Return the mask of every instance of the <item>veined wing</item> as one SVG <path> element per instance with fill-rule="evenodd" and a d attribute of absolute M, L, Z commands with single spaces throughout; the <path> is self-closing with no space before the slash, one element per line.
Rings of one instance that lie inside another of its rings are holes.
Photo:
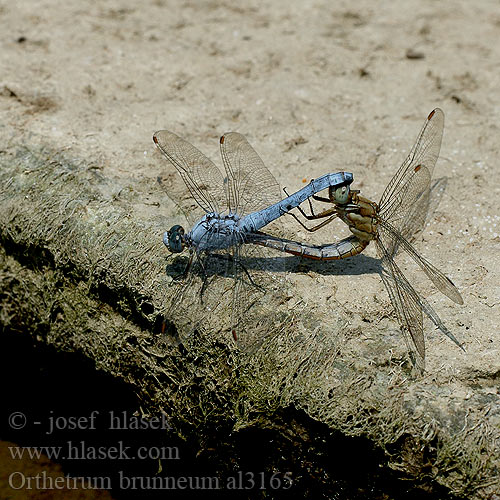
<path fill-rule="evenodd" d="M 271 259 L 266 249 L 255 245 L 246 244 L 245 234 L 233 233 L 231 245 L 227 248 L 208 253 L 202 252 L 196 254 L 188 285 L 180 283 L 182 296 L 178 293 L 171 298 L 168 316 L 174 317 L 183 323 L 193 323 L 187 330 L 190 332 L 196 329 L 205 330 L 207 335 L 217 332 L 224 332 L 229 340 L 233 338 L 241 351 L 252 352 L 270 331 L 276 330 L 279 320 L 277 315 L 280 305 L 287 303 L 284 297 L 288 296 L 284 289 L 286 283 L 283 276 L 284 266 L 283 258 Z M 206 235 L 207 239 L 217 236 L 214 232 Z M 192 321 L 193 317 L 197 317 L 197 324 Z"/>
<path fill-rule="evenodd" d="M 381 232 L 379 227 L 379 237 L 376 242 L 383 269 L 382 278 L 400 321 L 404 335 L 416 365 L 423 370 L 425 359 L 425 342 L 423 332 L 422 312 L 424 312 L 435 325 L 458 346 L 463 349 L 462 345 L 447 328 L 429 303 L 415 291 L 393 259 L 384 245 L 383 240 L 380 236 Z M 461 299 L 460 295 L 449 279 L 442 275 L 444 279 L 451 284 L 453 288 Z M 442 274 L 432 266 L 431 268 Z"/>
<path fill-rule="evenodd" d="M 420 197 L 414 201 L 414 205 L 409 205 L 405 203 L 397 211 L 393 212 L 388 221 L 383 215 L 379 215 L 381 221 L 385 221 L 393 227 L 400 236 L 411 241 L 417 234 L 423 230 L 429 212 L 430 200 L 430 178 L 429 181 L 429 188 L 425 187 Z M 390 243 L 388 240 L 386 243 L 388 251 L 393 255 L 397 254 L 399 247 L 397 239 L 395 239 Z M 427 176 L 427 169 L 424 169 L 421 173 L 420 179 L 423 180 L 423 175 Z M 419 182 L 416 177 L 415 178 L 416 182 Z"/>
<path fill-rule="evenodd" d="M 381 276 L 393 306 L 399 319 L 400 324 L 413 364 L 423 372 L 425 368 L 425 342 L 423 330 L 423 316 L 418 294 L 406 279 L 393 259 L 388 255 L 383 255 L 386 251 L 380 243 L 377 247 L 382 257 L 381 262 L 383 269 Z"/>
<path fill-rule="evenodd" d="M 377 240 L 377 249 L 379 253 L 384 271 L 382 275 L 383 281 L 400 322 L 402 330 L 414 364 L 423 372 L 425 365 L 425 343 L 423 329 L 423 311 L 435 325 L 458 346 L 463 349 L 462 345 L 446 327 L 430 304 L 416 292 L 385 248 L 380 240 Z"/>
<path fill-rule="evenodd" d="M 443 191 L 447 183 L 446 178 L 443 178 L 433 181 L 428 191 L 417 201 L 412 209 L 408 213 L 406 221 L 401 220 L 397 221 L 394 214 L 392 224 L 397 223 L 399 234 L 408 241 L 412 242 L 416 235 L 423 230 L 426 223 L 435 211 L 439 203 Z"/>
<path fill-rule="evenodd" d="M 227 177 L 226 184 L 228 195 L 228 205 L 230 210 L 237 213 L 240 217 L 267 207 L 279 201 L 281 197 L 279 185 L 256 152 L 244 137 L 240 133 L 231 132 L 223 135 L 220 139 L 220 150 Z"/>
<path fill-rule="evenodd" d="M 231 246 L 234 277 L 234 284 L 232 289 L 231 325 L 234 340 L 241 351 L 252 353 L 272 330 L 270 326 L 270 317 L 276 317 L 277 310 L 274 301 L 279 299 L 284 290 L 271 291 L 273 280 L 277 275 L 269 272 L 271 268 L 275 271 L 282 271 L 280 261 L 274 265 L 267 252 L 261 246 L 242 244 L 246 241 L 243 235 L 240 244 Z"/>
<path fill-rule="evenodd" d="M 381 217 L 401 232 L 407 224 L 412 224 L 413 232 L 419 229 L 415 224 L 423 224 L 425 217 L 416 213 L 415 206 L 424 207 L 425 213 L 428 206 L 428 199 L 433 169 L 438 158 L 441 145 L 444 123 L 444 113 L 437 107 L 428 116 L 408 156 L 389 183 L 382 196 L 379 204 Z M 413 215 L 413 222 L 409 223 L 410 215 Z M 410 232 L 406 228 L 404 232 Z"/>
<path fill-rule="evenodd" d="M 167 273 L 178 277 L 171 282 L 171 290 L 165 305 L 165 317 L 176 325 L 175 333 L 179 337 L 172 340 L 184 343 L 189 341 L 190 336 L 201 331 L 206 335 L 211 335 L 215 332 L 223 331 L 227 334 L 231 329 L 237 330 L 237 326 L 248 305 L 245 284 L 238 263 L 241 256 L 239 250 L 242 246 L 244 252 L 247 246 L 243 246 L 238 234 L 235 232 L 233 243 L 229 248 L 209 252 L 192 252 L 189 256 L 191 264 L 188 274 L 182 274 L 182 279 L 178 279 L 185 265 L 179 266 L 178 262 L 174 261 L 167 267 Z M 204 243 L 208 244 L 211 238 L 217 238 L 217 230 L 210 230 L 203 235 Z"/>
<path fill-rule="evenodd" d="M 184 185 L 176 181 L 177 176 L 172 176 L 162 183 L 171 199 L 180 206 L 190 221 L 195 220 L 204 213 L 211 212 L 221 213 L 227 209 L 227 200 L 224 188 L 224 179 L 221 173 L 214 163 L 196 148 L 186 141 L 175 134 L 166 130 L 156 132 L 153 136 L 153 140 L 163 154 L 180 175 Z M 192 200 L 193 198 L 203 211 L 197 210 L 199 214 L 194 215 Z"/>
<path fill-rule="evenodd" d="M 387 272 L 382 274 L 382 278 L 394 307 L 399 318 L 407 344 L 414 357 L 415 364 L 423 370 L 425 366 L 425 344 L 423 331 L 422 312 L 449 338 L 459 347 L 464 350 L 463 346 L 447 328 L 429 303 L 415 291 L 393 259 L 382 258 L 382 265 Z"/>
<path fill-rule="evenodd" d="M 401 247 L 410 255 L 436 287 L 440 291 L 457 304 L 463 304 L 463 300 L 459 292 L 451 280 L 435 267 L 415 250 L 413 246 L 393 227 L 387 221 L 381 220 L 378 226 L 378 236 L 391 259 L 394 255 L 391 249 Z"/>

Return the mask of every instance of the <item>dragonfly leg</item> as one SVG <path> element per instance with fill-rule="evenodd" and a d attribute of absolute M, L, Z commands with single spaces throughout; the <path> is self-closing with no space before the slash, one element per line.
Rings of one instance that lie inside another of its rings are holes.
<path fill-rule="evenodd" d="M 297 207 L 303 216 L 309 220 L 317 219 L 318 218 L 322 218 L 330 215 L 335 208 L 327 209 L 323 211 L 318 214 L 315 214 L 312 203 L 311 202 L 311 198 L 308 198 L 308 201 L 310 209 L 310 215 L 306 214 L 304 210 L 299 207 Z M 316 195 L 312 195 L 312 197 L 315 201 L 319 201 L 321 202 L 331 204 L 335 202 L 330 198 L 327 198 Z"/>
<path fill-rule="evenodd" d="M 199 258 L 199 263 L 202 270 L 203 280 L 203 282 L 200 291 L 200 302 L 203 303 L 203 296 L 205 291 L 207 287 L 208 281 L 209 276 L 204 263 L 201 258 L 200 260 Z M 211 255 L 207 254 L 207 258 L 211 258 Z"/>
<path fill-rule="evenodd" d="M 252 285 L 264 291 L 264 289 L 260 286 L 255 283 L 252 278 L 251 275 L 239 258 L 235 258 L 232 256 L 227 255 L 223 255 L 215 253 L 216 254 L 210 254 L 210 257 L 222 260 L 229 261 L 235 261 L 237 266 L 238 266 L 244 271 Z M 204 287 L 208 277 L 209 276 L 206 276 L 203 287 Z"/>
<path fill-rule="evenodd" d="M 204 262 L 210 260 L 214 261 L 217 259 L 225 261 L 230 261 L 234 260 L 232 256 L 215 253 L 206 253 L 204 259 L 199 259 L 199 263 L 201 268 L 203 277 L 203 281 L 202 286 L 200 290 L 200 300 L 203 304 L 203 295 L 209 284 L 211 275 L 213 276 L 214 273 L 209 273 L 206 266 Z"/>
<path fill-rule="evenodd" d="M 252 285 L 258 288 L 260 288 L 252 279 L 250 273 L 242 263 L 240 259 L 232 257 L 232 256 L 214 253 L 215 254 L 209 254 L 209 258 L 216 259 L 227 261 L 235 261 L 237 265 L 241 267 L 247 276 Z M 203 287 L 206 287 L 206 283 L 208 278 L 208 274 L 203 266 L 204 275 L 205 275 Z"/>
<path fill-rule="evenodd" d="M 313 216 L 314 214 L 315 216 L 313 206 L 311 202 L 310 198 L 307 199 L 309 204 L 310 212 Z M 302 215 L 306 218 L 308 218 L 308 216 L 303 209 L 299 206 L 297 208 Z M 283 190 L 287 196 L 287 197 L 290 196 L 286 190 L 286 188 L 283 188 Z"/>
<path fill-rule="evenodd" d="M 326 203 L 334 203 L 333 199 L 329 197 L 328 198 L 316 195 L 312 195 L 312 197 L 314 200 Z"/>
<path fill-rule="evenodd" d="M 323 218 L 331 215 L 335 209 L 334 207 L 323 211 L 318 214 L 315 214 L 313 206 L 311 202 L 311 198 L 318 201 L 331 204 L 334 203 L 333 199 L 331 198 L 322 197 L 317 195 L 313 195 L 307 200 L 309 204 L 310 214 L 306 214 L 304 210 L 299 206 L 297 208 L 304 217 L 309 220 L 313 220 L 319 218 Z M 288 197 L 289 195 L 284 187 L 283 190 Z"/>
<path fill-rule="evenodd" d="M 205 291 L 207 287 L 208 281 L 208 275 L 204 275 L 202 286 L 200 290 L 200 303 L 203 304 L 203 296 Z"/>
<path fill-rule="evenodd" d="M 243 264 L 240 260 L 238 260 L 238 264 L 245 273 L 247 276 L 251 284 L 258 289 L 264 292 L 265 290 L 263 287 L 255 283 L 246 267 Z"/>
<path fill-rule="evenodd" d="M 307 220 L 315 220 L 324 218 L 328 217 L 330 218 L 329 220 L 334 218 L 337 217 L 337 210 L 336 206 L 331 208 L 327 209 L 317 214 L 311 213 L 313 214 L 308 215 L 303 212 L 305 211 L 301 211 L 301 212 Z"/>
<path fill-rule="evenodd" d="M 307 227 L 295 214 L 291 213 L 289 213 L 303 228 L 310 232 L 314 232 L 323 227 L 329 223 L 337 217 L 337 214 L 335 213 L 328 218 L 317 225 L 312 227 Z M 310 216 L 306 217 L 310 220 L 318 218 L 322 214 L 318 214 L 314 217 Z M 322 215 L 322 217 L 325 217 L 331 214 L 326 214 L 328 215 Z"/>

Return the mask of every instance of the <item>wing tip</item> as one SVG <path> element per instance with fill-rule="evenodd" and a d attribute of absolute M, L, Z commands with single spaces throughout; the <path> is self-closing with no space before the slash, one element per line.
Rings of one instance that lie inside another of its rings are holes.
<path fill-rule="evenodd" d="M 422 376 L 425 372 L 425 349 L 423 354 L 419 352 L 418 348 L 414 345 L 415 349 L 410 348 L 409 352 L 409 356 L 412 367 L 412 369 L 416 375 Z"/>
<path fill-rule="evenodd" d="M 463 297 L 461 295 L 457 288 L 453 282 L 449 277 L 445 276 L 447 280 L 451 286 L 450 292 L 444 294 L 446 295 L 454 302 L 459 305 L 463 305 L 464 303 Z"/>
<path fill-rule="evenodd" d="M 441 108 L 437 107 L 430 112 L 427 118 L 427 121 L 429 121 L 437 114 L 442 115 L 444 118 L 444 113 Z"/>

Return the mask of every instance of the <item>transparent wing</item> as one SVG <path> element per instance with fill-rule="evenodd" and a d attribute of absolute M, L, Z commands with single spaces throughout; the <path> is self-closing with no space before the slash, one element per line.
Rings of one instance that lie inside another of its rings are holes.
<path fill-rule="evenodd" d="M 458 346 L 463 349 L 462 345 L 446 327 L 430 304 L 416 292 L 397 265 L 379 237 L 376 242 L 383 269 L 382 278 L 400 322 L 402 330 L 411 354 L 413 363 L 423 371 L 425 364 L 425 343 L 423 331 L 423 312 L 427 315 L 436 326 Z M 445 280 L 450 281 L 443 274 Z"/>
<path fill-rule="evenodd" d="M 182 211 L 190 225 L 193 226 L 206 212 L 195 200 L 191 195 L 180 175 L 175 171 L 170 171 L 166 168 L 157 178 L 158 183 L 168 196 Z"/>
<path fill-rule="evenodd" d="M 156 132 L 153 136 L 153 140 L 163 154 L 180 175 L 183 185 L 177 179 L 173 171 L 166 170 L 164 174 L 159 179 L 169 196 L 184 212 L 190 221 L 195 220 L 207 212 L 223 212 L 228 208 L 223 176 L 215 164 L 202 153 L 188 142 L 173 133 L 166 130 Z M 193 198 L 202 211 L 196 209 L 193 205 Z M 198 212 L 196 217 L 193 212 Z"/>
<path fill-rule="evenodd" d="M 415 237 L 418 234 L 424 229 L 425 223 L 429 221 L 436 210 L 443 192 L 447 184 L 447 180 L 443 177 L 432 182 L 428 194 L 421 197 L 421 199 L 416 202 L 412 210 L 408 214 L 406 221 L 399 221 L 399 233 L 402 237 L 411 242 Z M 395 218 L 393 215 L 393 221 Z"/>
<path fill-rule="evenodd" d="M 231 321 L 233 336 L 239 349 L 247 353 L 251 353 L 257 350 L 267 335 L 278 330 L 283 319 L 279 315 L 280 308 L 285 304 L 286 288 L 285 265 L 286 259 L 280 255 L 276 256 L 273 251 L 258 246 L 245 243 L 235 247 L 233 251 L 234 273 L 235 282 L 233 288 L 232 306 L 231 310 L 232 316 Z"/>
<path fill-rule="evenodd" d="M 287 313 L 285 296 L 287 283 L 284 272 L 286 259 L 273 257 L 272 253 L 266 249 L 245 243 L 241 236 L 235 235 L 234 243 L 230 248 L 207 254 L 203 252 L 192 255 L 193 261 L 189 273 L 178 281 L 174 281 L 165 306 L 165 318 L 177 326 L 170 333 L 170 339 L 162 339 L 162 344 L 177 342 L 185 344 L 191 341 L 194 336 L 201 334 L 204 339 L 221 339 L 221 332 L 229 342 L 235 341 L 240 350 L 255 351 L 268 333 L 278 330 L 282 319 L 279 315 L 280 306 Z M 185 269 L 186 259 L 178 256 L 167 269 L 168 275 L 177 276 Z M 216 235 L 207 233 L 207 239 Z"/>
<path fill-rule="evenodd" d="M 379 205 L 380 217 L 388 222 L 399 231 L 406 234 L 413 234 L 421 228 L 425 220 L 429 204 L 429 194 L 432 175 L 434 167 L 439 155 L 444 125 L 444 113 L 437 107 L 428 116 L 408 156 L 389 183 L 382 196 Z"/>
<path fill-rule="evenodd" d="M 378 236 L 386 250 L 387 256 L 393 259 L 394 253 L 393 249 L 400 247 L 407 252 L 425 273 L 435 286 L 440 291 L 457 304 L 463 304 L 463 300 L 458 290 L 450 279 L 446 276 L 416 251 L 412 245 L 393 227 L 385 221 L 381 220 L 378 226 Z"/>
<path fill-rule="evenodd" d="M 226 173 L 226 187 L 228 194 L 228 203 L 230 211 L 238 213 L 240 217 L 267 207 L 279 201 L 281 197 L 279 185 L 256 152 L 244 137 L 240 133 L 231 132 L 223 135 L 220 140 L 220 146 L 221 154 Z"/>
<path fill-rule="evenodd" d="M 399 320 L 402 333 L 403 333 L 410 355 L 413 364 L 423 372 L 425 368 L 425 343 L 423 329 L 423 317 L 422 310 L 419 304 L 418 295 L 406 279 L 392 258 L 382 257 L 381 263 L 383 268 L 382 279 Z"/>

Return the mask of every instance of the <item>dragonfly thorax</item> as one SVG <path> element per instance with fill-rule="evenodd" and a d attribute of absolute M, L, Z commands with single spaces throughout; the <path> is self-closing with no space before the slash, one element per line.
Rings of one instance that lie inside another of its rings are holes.
<path fill-rule="evenodd" d="M 242 242 L 243 236 L 239 225 L 240 217 L 234 213 L 224 215 L 213 212 L 204 215 L 192 228 L 185 238 L 189 245 L 195 247 L 197 251 L 212 251 L 225 249 Z"/>
<path fill-rule="evenodd" d="M 375 239 L 377 233 L 378 213 L 379 209 L 378 205 L 370 200 L 359 195 L 359 191 L 352 190 L 349 194 L 349 202 L 344 205 L 337 205 L 338 214 L 342 221 L 348 225 L 351 232 L 361 241 L 370 241 Z"/>

